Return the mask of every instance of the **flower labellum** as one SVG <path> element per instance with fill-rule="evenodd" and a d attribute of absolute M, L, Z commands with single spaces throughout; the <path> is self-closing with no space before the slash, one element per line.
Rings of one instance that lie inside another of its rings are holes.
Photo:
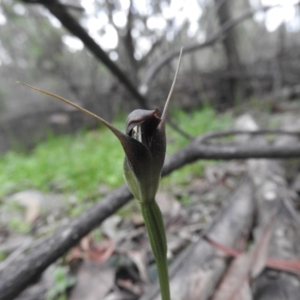
<path fill-rule="evenodd" d="M 140 146 L 140 151 L 137 146 L 132 157 L 124 147 L 126 155 L 124 163 L 124 174 L 128 186 L 135 198 L 142 203 L 154 201 L 156 193 L 158 189 L 162 169 L 164 162 L 166 150 L 166 138 L 165 129 L 166 115 L 173 92 L 179 69 L 182 54 L 182 50 L 181 50 L 178 64 L 171 89 L 168 96 L 161 119 L 158 115 L 158 109 L 152 110 L 146 110 L 138 109 L 129 114 L 126 123 L 126 135 L 137 141 L 144 146 L 144 148 Z"/>
<path fill-rule="evenodd" d="M 143 150 L 135 152 L 135 156 L 132 160 L 127 154 L 124 161 L 124 173 L 127 184 L 133 194 L 137 200 L 143 202 L 152 201 L 155 197 L 159 185 L 160 175 L 164 160 L 166 149 L 166 143 L 165 130 L 160 126 L 162 121 L 158 116 L 158 110 L 140 110 L 140 109 L 132 112 L 128 117 L 126 124 L 126 134 L 133 139 L 143 145 Z"/>

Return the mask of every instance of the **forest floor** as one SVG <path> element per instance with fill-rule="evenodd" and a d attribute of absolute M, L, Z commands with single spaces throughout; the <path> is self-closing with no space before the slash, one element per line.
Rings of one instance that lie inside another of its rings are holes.
<path fill-rule="evenodd" d="M 106 219 L 101 226 L 82 239 L 80 243 L 54 264 L 48 267 L 36 283 L 26 289 L 17 299 L 21 300 L 38 299 L 103 299 L 107 300 L 120 299 L 144 299 L 156 299 L 154 295 L 149 295 L 149 290 L 155 290 L 156 274 L 155 265 L 138 205 L 132 200 L 126 207 L 116 214 Z M 263 176 L 262 165 L 263 160 L 231 160 L 226 162 L 218 161 L 207 161 L 184 167 L 183 171 L 178 171 L 163 180 L 156 199 L 163 213 L 168 238 L 168 257 L 171 265 L 179 261 L 183 264 L 182 253 L 197 246 L 206 233 L 216 234 L 218 221 L 228 217 L 227 206 L 237 207 L 233 199 L 237 193 L 243 193 L 237 197 L 245 197 L 244 186 L 246 181 L 254 180 L 252 167 L 257 168 L 258 176 Z M 87 201 L 93 202 L 100 197 L 105 196 L 114 186 L 120 184 L 122 176 L 111 180 L 115 183 L 110 186 L 108 181 L 99 185 L 99 180 L 95 191 L 90 192 L 89 197 L 78 201 L 82 194 L 75 194 L 71 192 L 76 184 L 84 186 L 85 182 L 74 181 L 67 182 L 71 188 L 62 194 L 63 188 L 57 184 L 59 177 L 49 183 L 49 176 L 42 180 L 42 173 L 39 180 L 30 186 L 29 181 L 18 183 L 25 187 L 16 191 L 16 186 L 2 179 L 2 183 L 6 188 L 1 190 L 0 235 L 0 272 L 5 270 L 10 263 L 28 251 L 35 241 L 57 230 L 69 222 L 71 218 L 88 207 Z M 181 120 L 182 124 L 191 123 L 186 129 L 192 134 L 201 134 L 207 131 L 226 129 L 234 126 L 234 119 L 244 112 L 248 113 L 261 128 L 292 128 L 296 131 L 300 131 L 299 122 L 300 104 L 294 101 L 277 104 L 267 102 L 253 107 L 253 103 L 240 109 L 236 112 L 227 112 L 224 116 L 211 114 L 208 108 L 206 120 L 203 115 L 189 120 Z M 172 299 L 197 299 L 201 293 L 206 300 L 213 294 L 218 299 L 218 291 L 223 287 L 219 284 L 229 262 L 224 256 L 229 256 L 232 249 L 238 249 L 241 253 L 257 242 L 254 231 L 253 218 L 260 219 L 251 215 L 249 210 L 249 225 L 232 224 L 229 226 L 246 226 L 248 231 L 244 240 L 244 248 L 235 243 L 241 244 L 240 237 L 225 247 L 220 243 L 212 246 L 212 242 L 206 241 L 216 252 L 215 257 L 222 257 L 226 265 L 222 272 L 218 269 L 218 275 L 213 275 L 217 284 L 208 291 L 194 285 L 189 286 L 184 296 L 173 296 Z M 297 211 L 300 207 L 300 167 L 299 160 L 293 159 L 280 164 L 280 168 L 286 172 L 281 175 L 289 194 L 288 201 Z M 267 246 L 263 246 L 258 237 L 259 252 L 251 262 L 262 261 L 263 252 L 268 251 Z M 171 134 L 169 139 L 171 151 L 184 145 L 183 141 L 175 146 L 171 143 L 181 138 Z M 247 277 L 246 281 L 255 294 L 260 289 L 251 285 L 259 276 L 255 274 L 251 280 Z M 207 266 L 201 272 L 193 275 L 201 282 L 205 282 Z M 215 123 L 212 119 L 220 121 L 218 126 L 201 125 L 201 131 L 198 124 Z M 172 281 L 180 278 L 178 271 L 172 271 Z M 48 180 L 48 190 L 38 188 Z M 258 187 L 253 184 L 251 188 L 253 195 L 257 193 Z M 261 275 L 266 264 L 266 257 L 262 267 L 257 267 Z M 81 171 L 81 164 L 73 174 L 75 178 Z M 252 299 L 239 295 L 235 295 L 236 299 Z M 264 177 L 259 184 L 265 181 L 275 173 Z M 270 234 L 259 226 L 262 235 Z M 296 261 L 300 257 L 283 257 Z M 288 267 L 284 264 L 282 273 L 287 272 Z M 121 162 L 121 157 L 116 160 L 112 159 L 113 163 Z M 215 271 L 215 267 L 209 267 L 212 275 Z M 2 167 L 9 162 L 2 161 Z M 192 263 L 186 258 L 186 265 Z M 272 165 L 263 169 L 273 169 Z M 28 171 L 28 180 L 32 174 Z M 38 171 L 32 167 L 33 173 Z M 176 292 L 171 285 L 171 291 Z M 217 242 L 222 241 L 222 236 Z"/>

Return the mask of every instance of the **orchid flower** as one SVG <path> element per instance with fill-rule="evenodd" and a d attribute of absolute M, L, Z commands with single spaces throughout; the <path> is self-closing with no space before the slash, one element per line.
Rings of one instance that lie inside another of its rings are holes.
<path fill-rule="evenodd" d="M 125 152 L 124 167 L 124 174 L 126 182 L 133 195 L 139 202 L 148 233 L 151 246 L 157 266 L 162 298 L 164 300 L 170 300 L 170 294 L 167 261 L 167 246 L 165 229 L 161 212 L 155 200 L 161 176 L 161 172 L 164 162 L 166 150 L 166 137 L 165 130 L 166 118 L 169 105 L 173 92 L 179 69 L 182 53 L 182 49 L 173 82 L 161 116 L 160 118 L 158 109 L 152 110 L 146 110 L 138 109 L 129 114 L 126 123 L 125 134 L 102 118 L 68 100 L 52 93 L 21 82 L 21 84 L 44 94 L 51 96 L 76 108 L 82 112 L 96 119 L 110 130 L 119 140 Z"/>

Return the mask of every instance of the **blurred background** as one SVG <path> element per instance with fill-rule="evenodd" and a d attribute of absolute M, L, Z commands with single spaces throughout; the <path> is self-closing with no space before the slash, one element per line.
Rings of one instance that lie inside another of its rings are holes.
<path fill-rule="evenodd" d="M 173 79 L 180 49 L 185 48 L 171 106 L 168 134 L 168 155 L 187 145 L 191 138 L 207 132 L 232 128 L 237 116 L 245 112 L 253 114 L 264 128 L 278 128 L 280 113 L 299 112 L 300 76 L 300 2 L 292 0 L 114 0 L 0 0 L 0 240 L 0 262 L 27 241 L 29 247 L 34 240 L 54 232 L 124 182 L 122 174 L 123 151 L 114 136 L 94 120 L 58 101 L 16 83 L 21 81 L 52 92 L 83 106 L 123 130 L 128 113 L 137 108 L 157 108 L 162 109 Z M 174 214 L 187 222 L 208 223 L 219 207 L 224 195 L 237 185 L 235 181 L 245 170 L 241 164 L 226 165 L 215 161 L 206 162 L 200 161 L 175 172 L 163 180 L 158 200 L 167 207 L 164 212 L 178 209 Z M 69 269 L 59 261 L 50 272 L 51 280 L 44 283 L 37 299 L 53 299 L 67 299 L 66 291 L 76 282 L 68 275 Z M 89 236 L 87 242 L 102 242 L 104 235 L 112 239 L 111 230 L 142 226 L 137 204 L 132 203 L 120 211 L 107 230 L 102 228 Z M 222 184 L 211 191 L 208 181 Z M 130 217 L 130 223 L 122 223 L 124 217 Z M 179 214 L 183 207 L 189 211 L 183 215 Z M 78 258 L 73 250 L 71 260 Z M 199 193 L 203 200 L 199 207 Z M 228 182 L 222 181 L 229 174 Z"/>
<path fill-rule="evenodd" d="M 0 151 L 4 152 L 17 144 L 30 148 L 39 140 L 44 139 L 49 129 L 56 133 L 74 132 L 83 127 L 95 126 L 92 120 L 61 104 L 17 85 L 15 81 L 22 81 L 51 91 L 81 104 L 110 121 L 121 112 L 127 112 L 141 105 L 114 73 L 103 64 L 103 59 L 109 59 L 117 65 L 137 90 L 144 95 L 150 107 L 161 107 L 169 89 L 178 55 L 168 56 L 182 47 L 188 52 L 184 55 L 173 106 L 187 110 L 201 108 L 205 102 L 219 110 L 244 103 L 255 97 L 270 95 L 277 97 L 288 87 L 288 96 L 292 97 L 299 89 L 298 82 L 299 6 L 296 1 L 255 0 L 229 1 L 222 0 L 208 1 L 203 0 L 177 1 L 52 1 L 40 0 L 16 1 L 2 0 L 0 8 L 0 76 L 1 80 L 0 91 Z M 100 47 L 95 47 L 86 40 L 87 35 Z M 102 51 L 107 56 L 101 59 Z M 46 5 L 52 5 L 49 11 Z"/>

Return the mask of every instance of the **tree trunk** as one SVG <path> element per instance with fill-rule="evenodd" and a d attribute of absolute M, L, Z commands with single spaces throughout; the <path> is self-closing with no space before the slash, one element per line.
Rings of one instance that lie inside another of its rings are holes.
<path fill-rule="evenodd" d="M 223 44 L 226 56 L 226 67 L 229 74 L 235 74 L 241 71 L 241 65 L 240 58 L 238 50 L 238 37 L 237 32 L 234 27 L 231 31 L 227 32 L 225 37 L 223 40 Z M 231 79 L 230 77 L 221 91 L 223 94 L 223 106 L 231 105 L 235 104 L 238 99 L 242 96 L 242 88 L 241 83 L 237 78 L 232 77 Z M 221 28 L 226 24 L 231 23 L 231 16 L 230 12 L 232 11 L 232 4 L 230 0 L 226 1 L 222 0 L 215 0 L 216 12 L 219 23 Z"/>

